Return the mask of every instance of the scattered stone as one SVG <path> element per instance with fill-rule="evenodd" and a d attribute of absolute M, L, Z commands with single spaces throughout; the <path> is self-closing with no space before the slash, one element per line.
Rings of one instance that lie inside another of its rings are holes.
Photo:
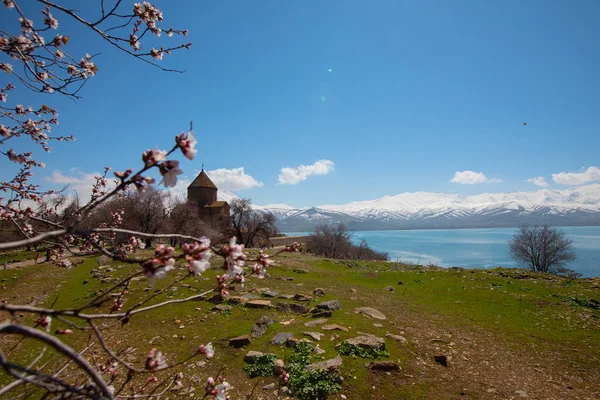
<path fill-rule="evenodd" d="M 280 296 L 279 295 L 279 293 L 272 291 L 264 291 L 262 294 L 263 296 L 271 298 Z"/>
<path fill-rule="evenodd" d="M 304 314 L 308 312 L 308 307 L 304 305 L 300 304 L 290 303 L 278 303 L 276 306 L 277 310 L 281 312 L 291 313 L 292 312 L 299 314 Z"/>
<path fill-rule="evenodd" d="M 269 300 L 250 300 L 245 303 L 245 307 L 251 308 L 268 309 L 272 308 L 273 306 Z"/>
<path fill-rule="evenodd" d="M 284 332 L 280 332 L 275 335 L 271 341 L 271 344 L 278 345 L 285 343 L 287 339 L 293 337 L 293 333 Z"/>
<path fill-rule="evenodd" d="M 334 341 L 338 339 L 340 337 L 336 334 L 332 334 L 330 338 L 330 341 Z"/>
<path fill-rule="evenodd" d="M 320 318 L 310 321 L 306 322 L 304 325 L 308 327 L 313 327 L 324 324 L 328 322 L 328 320 L 324 318 Z"/>
<path fill-rule="evenodd" d="M 249 363 L 260 357 L 264 356 L 264 353 L 258 351 L 254 351 L 250 350 L 244 357 L 244 362 Z"/>
<path fill-rule="evenodd" d="M 152 338 L 149 342 L 149 344 L 153 344 L 155 341 L 160 339 L 162 337 L 160 336 L 156 336 Z"/>
<path fill-rule="evenodd" d="M 340 397 L 341 399 L 346 400 L 347 398 L 348 397 L 343 394 L 341 394 Z"/>
<path fill-rule="evenodd" d="M 193 386 L 189 386 L 181 390 L 181 395 L 183 395 L 190 394 L 196 390 Z"/>
<path fill-rule="evenodd" d="M 350 331 L 348 329 L 348 328 L 335 324 L 328 324 L 330 325 L 325 325 L 321 327 L 321 329 L 329 331 L 334 330 L 340 330 L 346 332 Z"/>
<path fill-rule="evenodd" d="M 385 350 L 385 343 L 384 339 L 373 335 L 366 334 L 353 338 L 347 339 L 346 342 L 353 345 L 366 349 L 370 349 Z"/>
<path fill-rule="evenodd" d="M 293 317 L 292 319 L 285 321 L 280 321 L 280 324 L 286 326 L 292 324 L 295 320 Z"/>
<path fill-rule="evenodd" d="M 318 355 L 324 354 L 326 352 L 325 350 L 321 348 L 317 345 L 314 349 L 314 352 Z"/>
<path fill-rule="evenodd" d="M 313 292 L 314 295 L 320 297 L 325 295 L 325 292 L 323 288 L 315 288 Z"/>
<path fill-rule="evenodd" d="M 398 285 L 403 285 L 404 283 L 405 282 L 399 281 L 398 280 Z"/>
<path fill-rule="evenodd" d="M 351 293 L 356 294 L 357 292 L 357 290 L 353 288 L 351 288 L 350 291 Z"/>
<path fill-rule="evenodd" d="M 362 314 L 375 319 L 382 320 L 386 320 L 387 318 L 384 314 L 377 310 L 377 309 L 369 307 L 360 307 L 362 308 L 357 308 L 353 311 L 356 313 Z"/>
<path fill-rule="evenodd" d="M 304 339 L 299 339 L 291 337 L 286 340 L 286 346 L 288 347 L 295 348 L 298 344 L 299 343 L 312 343 L 309 339 L 303 338 Z"/>
<path fill-rule="evenodd" d="M 313 332 L 303 332 L 303 334 L 310 337 L 314 340 L 316 341 L 320 341 L 322 336 L 324 336 L 324 334 L 323 333 Z"/>
<path fill-rule="evenodd" d="M 383 290 L 393 292 L 395 292 L 395 288 L 391 286 L 387 286 L 383 288 Z"/>
<path fill-rule="evenodd" d="M 383 324 L 379 323 L 373 323 L 373 326 L 379 328 L 383 327 Z"/>
<path fill-rule="evenodd" d="M 309 272 L 309 271 L 305 269 L 301 269 L 297 268 L 297 269 L 292 270 L 297 273 L 304 274 L 308 274 Z"/>
<path fill-rule="evenodd" d="M 275 385 L 275 383 L 270 383 L 270 384 L 263 386 L 264 391 L 265 390 L 269 390 L 274 389 Z"/>
<path fill-rule="evenodd" d="M 444 355 L 435 355 L 434 358 L 435 362 L 437 362 L 445 367 L 449 366 L 447 364 L 447 357 Z"/>
<path fill-rule="evenodd" d="M 312 300 L 312 298 L 313 297 L 300 294 L 296 294 L 294 297 L 294 300 L 304 302 L 306 301 L 307 302 Z"/>
<path fill-rule="evenodd" d="M 252 332 L 251 333 L 252 337 L 257 338 L 263 336 L 267 329 L 268 325 L 269 325 L 275 322 L 274 320 L 266 316 L 262 316 L 257 320 L 255 324 L 252 328 Z"/>
<path fill-rule="evenodd" d="M 287 386 L 283 386 L 282 388 L 281 386 L 281 392 L 284 393 L 285 393 L 289 390 Z"/>
<path fill-rule="evenodd" d="M 233 308 L 229 305 L 223 304 L 219 304 L 215 306 L 211 309 L 213 310 L 222 311 L 220 312 L 227 311 L 225 312 L 233 310 L 231 309 Z"/>
<path fill-rule="evenodd" d="M 229 339 L 229 345 L 237 348 L 245 346 L 249 344 L 250 344 L 250 340 L 249 335 L 242 335 L 237 337 Z"/>
<path fill-rule="evenodd" d="M 373 361 L 365 364 L 365 366 L 369 369 L 373 371 L 382 371 L 386 372 L 395 371 L 401 370 L 400 369 L 399 365 L 392 361 Z"/>
<path fill-rule="evenodd" d="M 389 333 L 384 336 L 387 338 L 389 338 L 395 340 L 401 344 L 405 345 L 409 343 L 408 342 L 406 338 L 402 336 L 398 335 L 390 334 Z"/>
<path fill-rule="evenodd" d="M 518 390 L 514 392 L 517 396 L 525 398 L 529 397 L 529 396 L 526 392 L 521 390 Z"/>
<path fill-rule="evenodd" d="M 292 281 L 295 279 L 291 277 L 280 277 L 282 278 L 278 278 L 284 281 Z"/>
<path fill-rule="evenodd" d="M 207 301 L 214 304 L 218 304 L 223 302 L 225 300 L 223 296 L 219 294 L 215 294 L 215 295 L 207 299 Z"/>
<path fill-rule="evenodd" d="M 338 354 L 335 358 L 320 362 L 310 364 L 304 367 L 307 371 L 317 370 L 321 370 L 325 371 L 329 373 L 336 372 L 334 373 L 339 373 L 339 368 L 343 362 L 342 358 Z"/>
<path fill-rule="evenodd" d="M 316 312 L 312 314 L 312 317 L 315 318 L 328 318 L 332 316 L 332 312 L 330 311 L 322 311 L 320 312 Z"/>
<path fill-rule="evenodd" d="M 280 359 L 276 359 L 275 361 L 274 359 L 274 374 L 279 376 L 284 369 L 285 365 L 284 361 Z"/>
<path fill-rule="evenodd" d="M 488 388 L 486 391 L 487 393 L 498 394 L 498 390 L 494 388 Z"/>
<path fill-rule="evenodd" d="M 338 310 L 341 308 L 340 304 L 338 300 L 330 300 L 332 301 L 323 302 L 317 305 L 316 308 L 318 310 L 324 310 L 329 311 Z"/>
<path fill-rule="evenodd" d="M 281 294 L 278 296 L 280 299 L 284 299 L 289 300 L 294 298 L 294 295 L 289 295 Z"/>

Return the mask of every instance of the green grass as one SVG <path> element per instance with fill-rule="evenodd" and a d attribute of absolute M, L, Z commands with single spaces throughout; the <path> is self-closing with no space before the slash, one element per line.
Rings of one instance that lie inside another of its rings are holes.
<path fill-rule="evenodd" d="M 243 355 L 249 350 L 274 353 L 286 360 L 293 360 L 294 350 L 273 345 L 269 342 L 277 332 L 290 332 L 297 338 L 303 338 L 306 331 L 324 332 L 325 336 L 317 344 L 326 352 L 322 355 L 310 354 L 311 362 L 333 358 L 338 354 L 335 345 L 362 332 L 383 336 L 387 332 L 398 334 L 407 324 L 414 336 L 407 334 L 408 346 L 386 338 L 387 359 L 398 363 L 403 370 L 390 376 L 368 372 L 363 358 L 343 355 L 341 392 L 356 398 L 373 398 L 373 386 L 377 386 L 377 399 L 420 399 L 437 398 L 440 393 L 455 393 L 459 399 L 460 384 L 430 378 L 437 368 L 423 376 L 419 360 L 431 355 L 423 353 L 423 341 L 416 343 L 415 332 L 427 335 L 429 327 L 444 327 L 446 331 L 465 332 L 483 342 L 493 340 L 516 352 L 526 352 L 541 347 L 574 368 L 594 371 L 600 358 L 600 310 L 589 307 L 591 299 L 600 300 L 590 280 L 572 280 L 518 270 L 486 270 L 432 269 L 394 263 L 362 261 L 343 262 L 286 253 L 279 259 L 279 265 L 269 269 L 270 277 L 264 280 L 250 279 L 243 291 L 255 294 L 266 287 L 279 293 L 311 295 L 315 287 L 324 287 L 325 297 L 315 297 L 307 304 L 310 308 L 323 301 L 339 300 L 343 309 L 334 311 L 330 322 L 349 328 L 348 332 L 339 331 L 325 332 L 318 327 L 308 328 L 303 324 L 312 319 L 309 315 L 283 314 L 273 310 L 250 309 L 234 303 L 228 312 L 212 311 L 213 304 L 203 301 L 193 301 L 161 308 L 132 317 L 126 325 L 118 324 L 105 330 L 107 343 L 116 352 L 132 351 L 128 361 L 141 368 L 148 350 L 154 346 L 167 355 L 170 364 L 195 352 L 199 344 L 214 342 L 217 354 L 203 366 L 195 366 L 196 358 L 182 369 L 188 385 L 193 377 L 204 379 L 220 371 L 237 389 L 234 399 L 249 391 L 255 383 L 248 381 L 244 368 Z M 79 307 L 138 268 L 112 262 L 106 265 L 114 270 L 98 269 L 97 258 L 89 258 L 82 264 L 67 271 L 47 264 L 0 272 L 3 287 L 2 294 L 9 302 L 61 308 Z M 191 296 L 214 287 L 214 276 L 222 270 L 212 270 L 197 278 L 188 278 L 171 290 L 152 299 L 148 304 Z M 165 286 L 184 271 L 174 272 L 150 290 L 146 278 L 133 280 L 126 296 L 125 309 Z M 228 346 L 228 338 L 250 333 L 253 325 L 263 315 L 276 320 L 261 338 L 253 339 L 247 348 L 235 349 Z M 9 354 L 10 358 L 26 362 L 33 359 L 40 349 L 40 345 L 26 341 Z M 72 335 L 59 337 L 77 349 L 85 348 L 89 338 L 89 331 L 77 331 Z M 373 306 L 388 316 L 388 320 L 378 321 L 353 312 L 355 307 Z M 86 312 L 108 312 L 113 302 L 109 298 L 105 303 Z M 0 338 L 3 349 L 16 343 L 15 338 Z M 320 377 L 307 375 L 303 378 L 314 388 Z M 18 319 L 31 326 L 37 316 L 25 315 Z M 52 331 L 68 325 L 53 320 Z M 39 363 L 47 362 L 54 355 L 48 351 Z M 0 373 L 0 384 L 10 381 L 4 373 Z M 387 285 L 396 288 L 393 292 L 383 290 Z M 282 281 L 281 277 L 292 277 L 293 281 Z M 273 303 L 294 301 L 273 299 Z M 238 295 L 241 290 L 232 290 L 231 295 Z M 309 273 L 296 273 L 304 268 Z M 275 381 L 274 377 L 259 379 Z M 470 395 L 479 398 L 475 390 Z M 289 325 L 280 324 L 294 319 Z"/>

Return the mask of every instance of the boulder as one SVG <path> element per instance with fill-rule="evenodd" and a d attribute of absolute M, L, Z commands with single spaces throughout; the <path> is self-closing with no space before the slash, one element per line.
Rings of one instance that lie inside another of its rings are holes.
<path fill-rule="evenodd" d="M 291 313 L 292 312 L 299 314 L 304 314 L 308 312 L 308 307 L 304 305 L 300 304 L 290 303 L 278 303 L 276 306 L 277 310 L 281 312 Z"/>
<path fill-rule="evenodd" d="M 231 311 L 232 309 L 233 308 L 229 305 L 222 304 L 218 304 L 212 308 L 212 310 L 221 311 Z"/>
<path fill-rule="evenodd" d="M 300 294 L 296 294 L 294 297 L 294 300 L 303 302 L 307 302 L 312 300 L 312 298 L 313 297 Z"/>
<path fill-rule="evenodd" d="M 315 319 L 311 321 L 306 322 L 304 325 L 308 327 L 313 327 L 324 324 L 328 322 L 328 320 L 324 318 L 318 318 L 320 319 Z"/>
<path fill-rule="evenodd" d="M 383 371 L 387 372 L 396 371 L 400 370 L 400 369 L 399 365 L 392 361 L 373 361 L 365 364 L 365 366 L 369 369 L 373 371 Z"/>
<path fill-rule="evenodd" d="M 280 332 L 275 335 L 271 341 L 271 344 L 278 345 L 285 343 L 289 338 L 293 337 L 293 333 L 284 332 Z"/>
<path fill-rule="evenodd" d="M 268 325 L 269 325 L 275 322 L 274 320 L 266 316 L 262 316 L 262 317 L 258 319 L 252 328 L 252 332 L 251 335 L 252 337 L 257 338 L 261 337 L 266 332 Z"/>
<path fill-rule="evenodd" d="M 273 307 L 270 300 L 250 300 L 245 303 L 245 307 L 251 308 L 268 309 L 272 308 Z"/>
<path fill-rule="evenodd" d="M 338 354 L 335 358 L 315 363 L 310 364 L 306 366 L 305 365 L 305 369 L 309 371 L 316 370 L 320 370 L 325 371 L 329 373 L 339 373 L 339 368 L 343 362 L 342 358 Z"/>
<path fill-rule="evenodd" d="M 303 332 L 303 334 L 310 337 L 314 340 L 316 341 L 320 341 L 322 336 L 324 336 L 324 334 L 323 333 L 315 332 Z"/>
<path fill-rule="evenodd" d="M 385 350 L 385 343 L 384 339 L 373 335 L 366 334 L 353 338 L 347 339 L 346 342 L 348 343 L 362 348 L 369 349 Z"/>
<path fill-rule="evenodd" d="M 263 293 L 262 291 L 262 296 L 271 298 L 278 297 L 279 295 L 279 293 L 272 291 L 264 291 Z"/>
<path fill-rule="evenodd" d="M 389 333 L 384 336 L 387 338 L 389 338 L 395 340 L 401 344 L 405 345 L 409 343 L 408 342 L 406 338 L 402 336 L 398 335 L 390 334 Z"/>
<path fill-rule="evenodd" d="M 327 331 L 334 330 L 340 330 L 346 332 L 348 332 L 348 328 L 335 324 L 328 324 L 330 325 L 325 325 L 320 328 Z"/>
<path fill-rule="evenodd" d="M 249 363 L 250 363 L 256 359 L 261 357 L 264 356 L 264 353 L 257 351 L 249 351 L 244 357 L 244 362 Z"/>
<path fill-rule="evenodd" d="M 340 304 L 338 300 L 330 300 L 332 301 L 323 302 L 317 305 L 315 309 L 329 311 L 338 310 L 341 308 Z"/>
<path fill-rule="evenodd" d="M 315 288 L 313 292 L 314 295 L 318 297 L 324 296 L 325 294 L 325 290 L 322 288 Z"/>
<path fill-rule="evenodd" d="M 384 314 L 377 310 L 377 309 L 369 307 L 360 307 L 362 308 L 357 308 L 353 311 L 356 313 L 359 313 L 375 319 L 382 320 L 386 320 L 387 318 Z"/>
<path fill-rule="evenodd" d="M 332 316 L 332 312 L 330 311 L 319 311 L 315 309 L 313 312 L 312 317 L 315 318 L 328 318 Z M 315 312 L 316 311 L 318 312 Z"/>
<path fill-rule="evenodd" d="M 245 346 L 249 344 L 250 344 L 250 340 L 249 335 L 243 335 L 229 339 L 229 345 L 237 348 Z"/>

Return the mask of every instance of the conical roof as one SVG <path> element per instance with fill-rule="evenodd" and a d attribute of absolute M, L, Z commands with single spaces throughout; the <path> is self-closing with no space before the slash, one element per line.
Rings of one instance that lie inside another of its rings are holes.
<path fill-rule="evenodd" d="M 188 187 L 196 187 L 211 188 L 218 189 L 210 179 L 204 170 L 203 169 L 200 173 Z"/>

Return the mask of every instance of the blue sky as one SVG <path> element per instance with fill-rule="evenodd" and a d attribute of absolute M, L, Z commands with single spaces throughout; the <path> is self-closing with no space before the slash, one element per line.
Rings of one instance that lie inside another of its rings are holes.
<path fill-rule="evenodd" d="M 596 23 L 600 8 L 598 1 L 384 1 L 270 1 L 155 1 L 164 13 L 163 27 L 189 28 L 193 48 L 166 56 L 160 65 L 185 70 L 185 74 L 165 73 L 106 46 L 101 40 L 55 13 L 60 22 L 58 32 L 70 35 L 70 54 L 97 53 L 98 74 L 87 83 L 77 104 L 65 98 L 20 91 L 12 98 L 26 105 L 46 102 L 60 111 L 60 124 L 52 133 L 77 136 L 74 144 L 55 144 L 51 153 L 42 157 L 48 166 L 34 177 L 40 183 L 87 181 L 86 174 L 101 171 L 106 164 L 117 170 L 140 167 L 142 152 L 150 147 L 169 148 L 175 135 L 187 129 L 192 119 L 200 150 L 194 162 L 180 158 L 185 177 L 192 179 L 203 163 L 228 188 L 252 187 L 234 192 L 258 204 L 281 203 L 297 206 L 344 203 L 406 192 L 425 191 L 473 194 L 541 189 L 527 178 L 543 177 L 551 190 L 600 180 L 600 119 L 600 24 Z M 320 160 L 327 160 L 301 173 L 288 169 L 284 182 L 305 178 L 294 183 L 278 183 L 282 168 L 309 166 Z M 0 24 L 13 24 L 9 10 L 0 10 Z M 168 45 L 180 40 L 162 36 L 158 43 Z M 2 73 L 0 85 L 10 78 Z M 8 178 L 9 167 L 0 177 Z M 551 176 L 562 173 L 557 182 Z M 31 9 L 37 19 L 40 11 Z"/>

